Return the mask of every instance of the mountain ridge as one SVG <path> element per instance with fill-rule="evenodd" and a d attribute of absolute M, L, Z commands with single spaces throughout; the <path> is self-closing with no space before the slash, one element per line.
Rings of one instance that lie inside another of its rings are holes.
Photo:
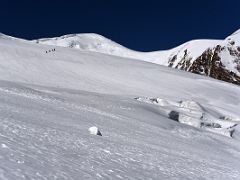
<path fill-rule="evenodd" d="M 88 34 L 73 34 L 61 36 L 58 38 L 48 38 L 35 40 L 33 41 L 42 44 L 53 45 L 73 48 L 87 51 L 91 51 L 103 53 L 118 56 L 142 60 L 174 68 L 183 70 L 202 75 L 208 76 L 213 78 L 240 85 L 240 30 L 234 31 L 234 33 L 222 40 L 218 40 L 202 39 L 191 40 L 183 44 L 171 49 L 167 50 L 156 51 L 150 52 L 141 52 L 132 50 L 125 47 L 100 35 L 92 33 Z"/>

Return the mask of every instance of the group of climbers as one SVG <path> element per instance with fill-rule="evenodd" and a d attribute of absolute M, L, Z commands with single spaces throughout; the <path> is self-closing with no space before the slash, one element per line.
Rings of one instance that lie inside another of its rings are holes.
<path fill-rule="evenodd" d="M 56 51 L 55 47 L 54 49 L 51 49 L 47 51 L 45 52 L 48 53 Z"/>

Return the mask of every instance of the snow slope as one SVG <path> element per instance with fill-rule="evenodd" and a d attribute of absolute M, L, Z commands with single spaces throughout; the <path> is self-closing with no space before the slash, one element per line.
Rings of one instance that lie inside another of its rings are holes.
<path fill-rule="evenodd" d="M 237 84 L 240 84 L 240 35 L 239 30 L 223 40 L 207 40 L 203 39 L 199 40 L 193 40 L 185 43 L 175 48 L 169 50 L 152 52 L 139 52 L 128 49 L 100 35 L 96 34 L 74 34 L 53 38 L 38 39 L 33 41 L 42 44 L 58 46 L 75 48 L 84 51 L 88 51 L 97 52 L 123 57 L 138 59 L 150 62 L 175 68 L 187 71 L 212 77 L 221 80 Z"/>
<path fill-rule="evenodd" d="M 71 34 L 53 38 L 47 38 L 35 40 L 32 41 L 41 44 L 57 46 L 64 47 L 68 47 L 81 50 L 82 51 L 86 51 L 97 52 L 111 55 L 130 58 L 135 59 L 141 59 L 147 61 L 152 61 L 157 58 L 159 59 L 159 56 L 165 56 L 169 53 L 166 51 L 167 54 L 165 55 L 164 52 L 158 53 L 160 52 L 153 52 L 147 53 L 131 50 L 115 42 L 100 35 L 92 33 L 87 33 L 83 34 Z"/>
<path fill-rule="evenodd" d="M 100 53 L 60 47 L 55 47 L 57 51 L 45 53 L 54 46 L 38 44 L 0 37 L 0 175 L 0 179 L 18 180 L 25 179 L 106 179 L 195 179 L 240 179 L 240 147 L 239 143 L 240 137 L 238 124 L 240 120 L 240 87 L 227 83 L 154 64 Z M 89 135 L 88 128 L 95 126 L 101 129 L 102 136 Z"/>
<path fill-rule="evenodd" d="M 225 39 L 225 41 L 232 42 L 230 41 L 234 41 L 237 46 L 240 46 L 240 29 L 236 31 Z"/>

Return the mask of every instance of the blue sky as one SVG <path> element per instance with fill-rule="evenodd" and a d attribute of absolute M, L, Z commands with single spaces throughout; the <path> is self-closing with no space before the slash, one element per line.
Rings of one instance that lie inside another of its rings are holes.
<path fill-rule="evenodd" d="M 142 51 L 149 51 L 167 49 L 174 47 L 189 40 L 203 38 L 218 39 L 222 39 L 229 35 L 240 28 L 240 18 L 239 14 L 240 0 L 167 0 L 169 1 L 153 0 L 138 1 L 132 0 L 43 0 L 39 1 L 27 0 L 1 0 L 1 6 L 0 15 L 1 19 L 0 26 L 0 32 L 17 37 L 32 39 L 58 36 L 73 33 L 82 33 L 91 32 L 103 35 L 129 48 Z"/>

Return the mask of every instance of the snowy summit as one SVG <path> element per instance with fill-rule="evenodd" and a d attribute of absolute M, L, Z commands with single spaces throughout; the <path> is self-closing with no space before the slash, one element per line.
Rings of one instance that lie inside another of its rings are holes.
<path fill-rule="evenodd" d="M 208 40 L 204 39 L 200 40 L 193 40 L 185 43 L 175 48 L 168 50 L 163 51 L 147 52 L 139 52 L 128 49 L 100 35 L 96 34 L 72 34 L 54 38 L 50 38 L 35 40 L 35 42 L 42 44 L 66 47 L 74 48 L 85 51 L 90 51 L 108 54 L 123 57 L 142 60 L 166 66 L 191 72 L 211 77 L 228 82 L 240 85 L 240 30 L 238 30 L 224 40 Z"/>

